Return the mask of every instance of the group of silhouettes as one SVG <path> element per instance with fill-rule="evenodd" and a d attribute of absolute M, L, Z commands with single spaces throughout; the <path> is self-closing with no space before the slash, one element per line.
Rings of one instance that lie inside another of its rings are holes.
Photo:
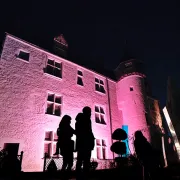
<path fill-rule="evenodd" d="M 56 147 L 56 151 L 54 155 L 59 155 L 59 154 L 63 157 L 63 161 L 62 170 L 71 171 L 73 165 L 73 161 L 74 157 L 73 156 L 73 152 L 77 152 L 76 172 L 78 173 L 83 172 L 86 174 L 89 170 L 90 169 L 90 165 L 91 153 L 94 148 L 94 144 L 95 138 L 92 131 L 91 120 L 91 108 L 87 106 L 83 108 L 81 113 L 78 113 L 75 119 L 76 121 L 74 130 L 71 126 L 71 117 L 68 115 L 64 115 L 61 120 L 58 129 L 57 127 L 57 131 L 58 141 Z M 141 131 L 136 131 L 135 134 L 134 146 L 137 157 L 142 164 L 148 171 L 152 173 L 155 169 L 159 167 L 160 164 L 159 157 L 158 153 L 153 150 L 151 145 L 143 135 Z M 74 146 L 74 141 L 71 139 L 73 135 L 76 135 L 76 142 Z"/>
<path fill-rule="evenodd" d="M 54 155 L 58 155 L 59 154 L 63 157 L 63 161 L 62 170 L 66 170 L 69 171 L 72 169 L 73 163 L 73 152 L 76 151 L 77 153 L 76 171 L 79 172 L 83 171 L 85 173 L 89 171 L 90 167 L 91 152 L 94 148 L 94 141 L 95 139 L 92 131 L 91 120 L 91 108 L 87 106 L 85 107 L 84 107 L 81 113 L 78 113 L 75 119 L 76 121 L 75 125 L 75 129 L 72 128 L 70 124 L 71 124 L 71 117 L 68 115 L 64 115 L 61 120 L 59 126 L 57 130 L 58 141 L 56 147 L 56 151 Z M 76 135 L 76 139 L 75 148 L 74 145 L 74 141 L 71 139 L 73 135 Z"/>

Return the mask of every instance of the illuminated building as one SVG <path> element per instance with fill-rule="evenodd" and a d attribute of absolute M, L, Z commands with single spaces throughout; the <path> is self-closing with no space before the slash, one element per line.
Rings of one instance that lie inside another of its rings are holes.
<path fill-rule="evenodd" d="M 76 115 L 80 112 L 84 106 L 89 106 L 92 110 L 92 127 L 96 140 L 95 147 L 91 158 L 100 159 L 112 159 L 113 155 L 110 149 L 112 142 L 111 135 L 114 130 L 118 128 L 125 128 L 129 136 L 129 141 L 130 153 L 135 152 L 132 145 L 133 139 L 133 135 L 136 130 L 142 130 L 147 139 L 151 139 L 149 128 L 152 124 L 149 112 L 147 91 L 145 83 L 146 79 L 142 66 L 144 62 L 131 58 L 127 58 L 123 60 L 115 70 L 116 80 L 110 77 L 99 73 L 74 63 L 66 59 L 66 52 L 68 45 L 62 36 L 55 38 L 55 55 L 36 46 L 9 34 L 6 35 L 0 59 L 0 103 L 1 107 L 0 120 L 0 148 L 7 146 L 12 147 L 16 152 L 24 151 L 22 166 L 22 171 L 42 171 L 43 167 L 43 158 L 45 152 L 52 156 L 55 151 L 56 141 L 57 141 L 56 130 L 63 115 L 67 114 L 72 117 L 72 127 L 74 127 Z"/>

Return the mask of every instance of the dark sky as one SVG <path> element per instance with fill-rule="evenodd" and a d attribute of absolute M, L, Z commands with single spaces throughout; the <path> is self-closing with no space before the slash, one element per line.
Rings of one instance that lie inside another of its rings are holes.
<path fill-rule="evenodd" d="M 59 0 L 49 0 L 45 1 L 39 0 L 18 0 L 0 0 L 0 37 L 1 43 L 4 36 L 5 31 L 47 49 L 49 49 L 52 44 L 53 37 L 59 34 L 63 33 L 69 45 L 69 52 L 72 57 L 80 57 L 81 61 L 89 63 L 95 59 L 104 63 L 104 68 L 113 69 L 119 64 L 124 51 L 125 41 L 128 49 L 135 57 L 144 61 L 148 78 L 153 91 L 153 95 L 159 99 L 162 107 L 165 103 L 166 97 L 166 91 L 167 77 L 171 76 L 179 83 L 180 72 L 179 68 L 180 64 L 180 42 L 180 28 L 179 24 L 180 18 L 179 7 L 176 0 L 155 0 L 119 0 L 115 2 L 104 0 L 67 0 L 63 1 Z"/>

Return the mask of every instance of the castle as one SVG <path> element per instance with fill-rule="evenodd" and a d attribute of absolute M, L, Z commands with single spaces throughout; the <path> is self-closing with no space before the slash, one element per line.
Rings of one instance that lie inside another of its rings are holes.
<path fill-rule="evenodd" d="M 92 128 L 96 139 L 95 146 L 92 154 L 92 158 L 97 159 L 114 159 L 114 154 L 109 150 L 112 143 L 111 135 L 114 130 L 118 128 L 124 129 L 128 134 L 129 153 L 133 153 L 133 135 L 136 130 L 141 130 L 150 142 L 152 138 L 151 127 L 153 125 L 162 129 L 162 123 L 158 101 L 149 95 L 146 77 L 143 71 L 143 62 L 136 59 L 129 58 L 123 60 L 115 70 L 116 79 L 114 79 L 74 63 L 66 59 L 66 51 L 69 46 L 62 35 L 54 39 L 54 54 L 43 49 L 9 34 L 6 34 L 0 58 L 0 104 L 1 108 L 0 119 L 0 147 L 3 148 L 9 147 L 18 153 L 23 151 L 22 171 L 42 171 L 43 167 L 43 159 L 45 151 L 52 157 L 55 149 L 57 139 L 56 130 L 63 115 L 67 114 L 72 117 L 72 127 L 74 127 L 76 115 L 80 112 L 84 106 L 89 106 L 92 110 Z"/>

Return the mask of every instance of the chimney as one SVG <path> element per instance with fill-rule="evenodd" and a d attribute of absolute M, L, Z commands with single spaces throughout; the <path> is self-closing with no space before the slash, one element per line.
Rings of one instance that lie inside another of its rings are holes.
<path fill-rule="evenodd" d="M 54 43 L 53 50 L 55 54 L 61 57 L 66 58 L 67 58 L 67 55 L 68 45 L 63 35 L 63 34 L 60 35 L 54 38 Z"/>

